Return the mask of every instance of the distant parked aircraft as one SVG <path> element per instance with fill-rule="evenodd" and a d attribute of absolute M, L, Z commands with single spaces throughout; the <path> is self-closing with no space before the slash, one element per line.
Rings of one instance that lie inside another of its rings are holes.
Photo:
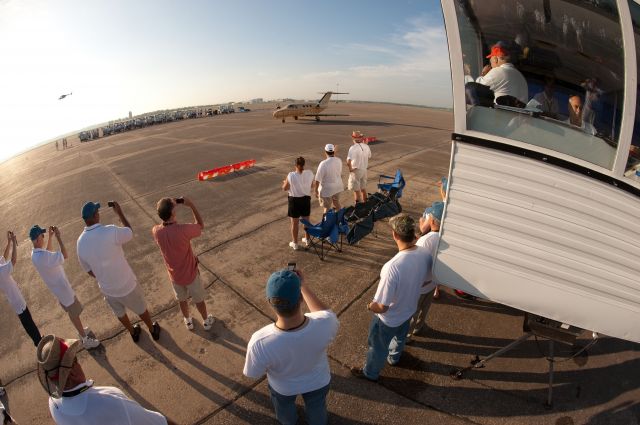
<path fill-rule="evenodd" d="M 64 94 L 59 97 L 59 100 L 61 100 L 68 96 L 72 95 L 72 93 L 67 93 L 69 94 Z"/>
<path fill-rule="evenodd" d="M 288 104 L 283 107 L 278 107 L 273 113 L 273 117 L 277 119 L 281 119 L 284 124 L 286 117 L 292 117 L 296 120 L 301 116 L 311 116 L 315 117 L 316 121 L 320 121 L 320 116 L 349 116 L 346 114 L 322 114 L 321 112 L 327 108 L 332 94 L 348 94 L 350 93 L 329 92 L 324 93 L 321 99 L 315 103 L 311 102 L 305 103 L 298 103 Z"/>

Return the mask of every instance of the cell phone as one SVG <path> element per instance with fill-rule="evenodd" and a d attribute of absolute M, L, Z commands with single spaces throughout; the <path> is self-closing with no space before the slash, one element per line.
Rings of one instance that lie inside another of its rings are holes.
<path fill-rule="evenodd" d="M 287 270 L 291 271 L 295 271 L 296 267 L 296 263 L 294 262 L 289 262 L 287 266 Z"/>
<path fill-rule="evenodd" d="M 114 201 L 108 201 L 107 205 L 109 206 L 107 207 L 114 207 L 115 205 Z"/>
<path fill-rule="evenodd" d="M 182 197 L 178 197 L 180 198 L 176 198 L 176 203 L 179 204 L 183 204 L 184 202 L 184 198 Z"/>

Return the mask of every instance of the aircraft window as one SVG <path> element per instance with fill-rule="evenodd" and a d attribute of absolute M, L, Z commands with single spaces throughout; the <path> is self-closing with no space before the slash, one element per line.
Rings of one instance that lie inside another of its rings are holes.
<path fill-rule="evenodd" d="M 608 0 L 561 0 L 552 2 L 545 0 L 457 0 L 456 6 L 461 42 L 467 109 L 467 128 L 539 146 L 569 155 L 608 169 L 612 169 L 616 152 L 624 90 L 624 58 L 620 22 L 615 2 Z"/>
<path fill-rule="evenodd" d="M 640 181 L 640 150 L 640 82 L 637 87 L 635 117 L 634 126 L 625 176 L 632 178 L 638 181 Z M 632 0 L 629 0 L 629 4 L 634 30 L 636 51 L 636 59 L 638 68 L 640 71 L 640 6 Z"/>

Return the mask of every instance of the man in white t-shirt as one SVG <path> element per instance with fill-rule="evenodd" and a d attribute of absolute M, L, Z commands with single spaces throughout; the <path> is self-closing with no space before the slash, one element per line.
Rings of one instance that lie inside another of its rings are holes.
<path fill-rule="evenodd" d="M 422 287 L 427 285 L 431 278 L 432 258 L 431 253 L 427 250 L 416 246 L 415 230 L 415 221 L 407 214 L 399 214 L 390 219 L 393 238 L 398 248 L 399 252 L 381 268 L 379 284 L 373 300 L 367 305 L 367 309 L 375 314 L 369 327 L 367 359 L 363 368 L 352 368 L 351 372 L 354 376 L 377 382 L 385 361 L 391 365 L 396 365 L 399 361 L 404 348 L 411 319 L 416 310 Z"/>
<path fill-rule="evenodd" d="M 0 257 L 0 290 L 3 292 L 12 308 L 17 315 L 23 327 L 32 340 L 36 347 L 41 339 L 41 334 L 33 320 L 25 300 L 12 275 L 13 268 L 17 261 L 17 241 L 13 232 L 7 231 L 7 244 L 4 251 L 4 255 Z"/>
<path fill-rule="evenodd" d="M 63 267 L 64 262 L 68 257 L 59 229 L 55 226 L 49 226 L 48 236 L 45 248 L 44 235 L 47 231 L 35 224 L 30 230 L 30 238 L 33 244 L 33 248 L 31 257 L 33 264 L 46 285 L 56 298 L 62 307 L 67 313 L 72 323 L 80 335 L 84 347 L 88 349 L 97 347 L 101 342 L 89 335 L 90 329 L 84 327 L 80 318 L 83 308 L 70 284 Z M 52 251 L 54 234 L 58 242 L 60 251 Z"/>
<path fill-rule="evenodd" d="M 148 410 L 139 405 L 136 401 L 130 399 L 119 389 L 115 387 L 95 387 L 93 380 L 87 379 L 77 356 L 80 347 L 79 341 L 71 339 L 64 339 L 51 335 L 47 335 L 41 341 L 37 349 L 37 373 L 41 384 L 49 396 L 49 411 L 56 424 L 61 425 L 174 425 L 174 423 L 158 412 Z"/>
<path fill-rule="evenodd" d="M 152 322 L 148 311 L 144 293 L 124 255 L 122 246 L 133 238 L 133 231 L 120 206 L 117 202 L 111 201 L 112 208 L 119 217 L 124 227 L 100 224 L 99 203 L 87 202 L 82 209 L 82 217 L 86 225 L 77 242 L 77 253 L 81 268 L 91 276 L 97 279 L 98 285 L 105 299 L 118 319 L 129 332 L 134 342 L 138 342 L 141 331 L 140 324 L 132 325 L 126 312 L 128 308 L 139 316 L 148 328 L 154 340 L 159 340 L 161 328 L 157 322 Z"/>
<path fill-rule="evenodd" d="M 347 157 L 347 163 L 350 173 L 348 181 L 348 189 L 354 192 L 355 203 L 362 202 L 366 202 L 367 198 L 366 183 L 367 185 L 367 174 L 368 162 L 371 157 L 371 151 L 367 143 L 363 143 L 363 138 L 353 138 L 353 144 L 350 148 Z"/>
<path fill-rule="evenodd" d="M 430 207 L 426 209 L 420 221 L 420 232 L 423 233 L 426 229 L 427 232 L 420 236 L 416 242 L 417 246 L 430 252 L 434 260 L 440 236 L 439 231 L 444 208 L 444 203 L 440 201 L 435 201 Z M 421 330 L 426 321 L 427 315 L 433 299 L 436 284 L 432 279 L 431 275 L 427 285 L 422 287 L 416 311 L 411 320 L 410 328 L 407 337 L 409 339 Z"/>
<path fill-rule="evenodd" d="M 339 211 L 340 207 L 338 196 L 344 189 L 342 178 L 342 162 L 335 155 L 336 147 L 332 144 L 326 144 L 325 149 L 326 159 L 320 162 L 315 177 L 315 195 L 319 200 L 320 205 L 324 210 L 324 214 L 332 207 Z"/>
<path fill-rule="evenodd" d="M 490 64 L 485 66 L 482 71 L 481 76 L 477 78 L 476 82 L 488 86 L 494 93 L 496 104 L 506 104 L 509 106 L 517 106 L 499 101 L 501 97 L 516 99 L 519 103 L 519 107 L 524 107 L 528 101 L 528 85 L 526 79 L 519 70 L 515 67 L 511 61 L 511 57 L 507 49 L 498 44 L 492 46 L 490 54 L 486 57 L 490 60 Z"/>
<path fill-rule="evenodd" d="M 327 355 L 327 348 L 336 336 L 339 324 L 337 317 L 305 284 L 301 271 L 281 270 L 272 274 L 268 280 L 266 290 L 266 296 L 277 317 L 276 322 L 266 326 L 253 334 L 248 344 L 245 364 L 243 374 L 256 380 L 266 373 L 272 400 L 278 421 L 284 424 L 293 424 L 297 423 L 296 400 L 297 395 L 302 395 L 305 403 L 305 414 L 308 425 L 323 425 L 327 423 L 326 397 L 328 393 L 331 376 Z M 303 315 L 301 301 L 305 302 L 310 312 Z"/>

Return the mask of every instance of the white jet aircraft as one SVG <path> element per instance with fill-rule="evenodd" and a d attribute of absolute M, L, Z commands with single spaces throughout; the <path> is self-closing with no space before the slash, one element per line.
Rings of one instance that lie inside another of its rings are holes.
<path fill-rule="evenodd" d="M 321 112 L 327 108 L 332 94 L 348 94 L 350 93 L 329 92 L 324 93 L 321 99 L 315 103 L 311 102 L 303 103 L 296 103 L 288 104 L 283 107 L 278 107 L 273 113 L 273 117 L 277 119 L 281 119 L 284 124 L 286 117 L 292 117 L 296 120 L 301 116 L 311 116 L 315 117 L 316 121 L 320 121 L 320 116 L 349 116 L 346 114 L 322 114 Z"/>

